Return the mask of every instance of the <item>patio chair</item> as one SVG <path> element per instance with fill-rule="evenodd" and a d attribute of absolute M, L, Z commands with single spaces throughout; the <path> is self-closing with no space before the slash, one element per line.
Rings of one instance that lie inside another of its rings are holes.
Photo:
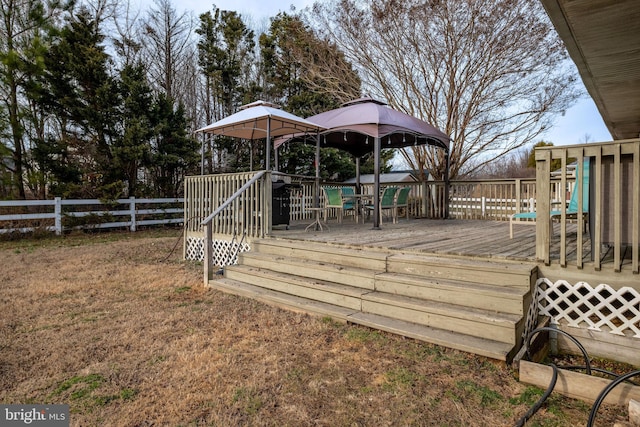
<path fill-rule="evenodd" d="M 325 223 L 327 220 L 327 212 L 330 208 L 338 210 L 337 219 L 340 224 L 342 221 L 342 217 L 344 213 L 344 207 L 343 202 L 342 193 L 341 189 L 337 188 L 331 188 L 323 187 L 325 198 L 325 208 L 328 208 L 324 211 L 325 219 Z"/>
<path fill-rule="evenodd" d="M 579 180 L 578 169 L 576 166 L 576 183 L 571 194 L 570 202 L 565 212 L 567 218 L 577 218 L 579 213 L 578 204 L 578 181 L 582 183 L 583 192 L 582 193 L 583 203 L 582 210 L 585 229 L 588 223 L 589 201 L 589 182 L 590 178 L 589 161 L 588 159 L 583 162 L 583 168 L 584 172 L 582 180 Z M 513 226 L 514 222 L 522 224 L 534 224 L 537 216 L 537 212 L 525 212 L 511 215 L 510 220 L 510 238 L 513 239 Z M 561 217 L 562 212 L 558 210 L 554 210 L 549 213 L 551 218 L 550 225 L 550 235 L 553 235 L 553 219 Z M 517 220 L 527 220 L 526 222 Z"/>
<path fill-rule="evenodd" d="M 383 213 L 384 210 L 392 210 L 392 216 L 393 218 L 396 207 L 395 202 L 395 196 L 398 189 L 397 187 L 386 187 L 383 192 L 382 196 L 380 200 L 380 223 L 382 223 Z M 373 204 L 364 206 L 368 213 L 373 212 L 374 208 Z"/>
<path fill-rule="evenodd" d="M 354 215 L 354 220 L 358 221 L 357 220 L 357 202 L 354 196 L 355 194 L 355 188 L 350 186 L 341 187 L 343 205 L 343 212 L 352 211 Z"/>
<path fill-rule="evenodd" d="M 404 208 L 405 216 L 408 221 L 408 215 L 409 211 L 408 204 L 408 196 L 411 190 L 411 187 L 404 187 L 398 190 L 395 202 L 394 219 L 394 223 L 397 223 L 400 208 Z"/>

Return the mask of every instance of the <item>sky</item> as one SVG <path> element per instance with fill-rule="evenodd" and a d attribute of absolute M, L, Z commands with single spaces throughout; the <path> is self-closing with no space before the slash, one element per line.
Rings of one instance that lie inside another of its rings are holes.
<path fill-rule="evenodd" d="M 582 86 L 585 95 L 572 107 L 566 111 L 564 115 L 558 115 L 552 127 L 539 138 L 555 145 L 564 145 L 588 142 L 602 142 L 611 140 L 611 136 L 598 112 L 597 108 Z M 312 5 L 314 0 L 216 0 L 209 2 L 198 0 L 173 0 L 177 12 L 192 11 L 196 16 L 207 11 L 213 10 L 213 4 L 223 10 L 234 10 L 258 24 L 264 23 L 266 29 L 269 18 L 275 16 L 279 11 L 289 12 L 292 6 L 299 10 Z M 153 0 L 139 0 L 141 4 L 151 4 Z"/>

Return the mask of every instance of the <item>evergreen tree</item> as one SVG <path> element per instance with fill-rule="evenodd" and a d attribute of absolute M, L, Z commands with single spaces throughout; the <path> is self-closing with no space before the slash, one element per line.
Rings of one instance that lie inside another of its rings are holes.
<path fill-rule="evenodd" d="M 199 143 L 187 135 L 186 129 L 187 121 L 184 111 L 184 107 L 180 104 L 174 108 L 174 101 L 160 93 L 154 107 L 154 121 L 155 125 L 153 150 L 150 168 L 153 182 L 156 190 L 156 194 L 166 197 L 179 197 L 183 191 L 183 179 L 184 175 L 196 173 L 199 159 L 197 153 Z"/>
<path fill-rule="evenodd" d="M 44 63 L 43 58 L 45 50 L 44 40 L 54 26 L 55 19 L 70 9 L 71 5 L 65 5 L 58 1 L 44 3 L 39 0 L 9 0 L 0 2 L 0 98 L 3 104 L 0 113 L 4 126 L 0 126 L 0 141 L 2 160 L 0 164 L 0 175 L 12 174 L 11 186 L 15 188 L 18 198 L 26 198 L 25 179 L 30 168 L 27 155 L 32 143 L 30 131 L 40 123 L 30 120 L 34 118 L 30 110 L 30 86 L 44 73 Z M 41 126 L 36 133 L 41 133 Z"/>
<path fill-rule="evenodd" d="M 305 117 L 338 107 L 345 101 L 359 97 L 359 79 L 336 47 L 318 38 L 311 29 L 304 24 L 299 17 L 280 12 L 272 21 L 268 32 L 260 36 L 261 55 L 265 80 L 264 91 L 267 99 L 281 104 L 285 110 L 297 115 Z M 310 137 L 311 145 L 300 143 L 289 144 L 279 149 L 279 170 L 287 173 L 309 175 L 315 175 L 315 145 Z M 325 179 L 342 180 L 354 177 L 356 173 L 355 159 L 345 151 L 321 147 L 320 175 Z M 318 55 L 327 63 L 337 64 L 337 69 L 346 70 L 340 79 L 342 83 L 335 86 L 328 86 L 323 83 L 327 76 L 320 75 L 316 70 Z M 382 172 L 390 170 L 389 163 L 394 154 L 388 150 L 383 150 L 382 159 Z M 360 167 L 363 174 L 373 170 L 373 159 L 370 166 L 365 160 Z"/>
<path fill-rule="evenodd" d="M 82 182 L 75 182 L 75 187 L 67 187 L 67 197 L 118 197 L 123 189 L 118 179 L 121 175 L 120 171 L 114 167 L 112 148 L 118 136 L 119 109 L 121 104 L 117 81 L 110 74 L 110 59 L 103 45 L 104 36 L 100 32 L 99 27 L 86 10 L 81 9 L 62 30 L 59 40 L 52 47 L 46 59 L 48 92 L 45 98 L 58 121 L 57 131 L 48 141 L 58 148 L 52 151 L 70 159 L 70 168 L 82 171 Z M 54 156 L 51 161 L 58 161 Z"/>
<path fill-rule="evenodd" d="M 154 133 L 153 124 L 153 94 L 147 82 L 145 67 L 140 63 L 134 66 L 126 65 L 122 71 L 120 85 L 123 103 L 122 108 L 121 124 L 122 128 L 113 148 L 114 169 L 121 174 L 118 178 L 126 182 L 129 196 L 144 196 L 145 191 L 140 190 L 139 177 L 143 167 L 148 166 L 151 152 L 151 139 Z"/>
<path fill-rule="evenodd" d="M 239 106 L 247 102 L 247 97 L 258 92 L 255 82 L 251 77 L 255 45 L 253 32 L 248 28 L 240 15 L 232 11 L 216 9 L 200 15 L 200 26 L 195 32 L 200 36 L 198 46 L 200 68 L 206 82 L 205 93 L 205 112 L 209 124 L 236 112 Z M 249 157 L 239 154 L 246 151 L 244 142 L 222 137 L 208 138 L 206 158 L 209 172 L 221 171 L 230 167 L 234 170 L 245 169 L 248 165 L 241 160 Z"/>

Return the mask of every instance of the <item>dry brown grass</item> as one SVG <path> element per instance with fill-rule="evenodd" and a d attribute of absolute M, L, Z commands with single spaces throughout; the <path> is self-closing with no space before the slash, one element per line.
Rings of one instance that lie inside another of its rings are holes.
<path fill-rule="evenodd" d="M 0 341 L 0 403 L 69 403 L 72 426 L 176 426 L 181 425 L 254 426 L 493 426 L 512 425 L 537 398 L 542 391 L 517 383 L 514 370 L 481 358 L 352 325 L 347 325 L 278 309 L 250 300 L 202 289 L 200 266 L 182 262 L 180 248 L 164 261 L 179 237 L 179 230 L 159 232 L 80 234 L 58 238 L 0 242 Z M 554 396 L 528 425 L 554 426 L 585 425 L 589 408 L 586 404 Z M 616 417 L 614 409 L 604 409 L 597 420 L 607 426 Z"/>

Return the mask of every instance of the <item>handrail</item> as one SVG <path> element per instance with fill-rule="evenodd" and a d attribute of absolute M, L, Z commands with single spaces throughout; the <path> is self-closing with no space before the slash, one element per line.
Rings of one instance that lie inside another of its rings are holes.
<path fill-rule="evenodd" d="M 231 196 L 221 205 L 201 222 L 201 225 L 206 225 L 210 224 L 214 217 L 227 207 L 245 191 L 258 180 L 265 175 L 267 171 L 265 170 L 259 172 L 255 175 Z"/>
<path fill-rule="evenodd" d="M 249 188 L 265 175 L 268 171 L 264 170 L 257 173 L 239 189 L 200 223 L 204 226 L 204 281 L 205 287 L 212 277 L 213 265 L 212 255 L 213 251 L 213 231 L 212 220 L 242 194 Z"/>

